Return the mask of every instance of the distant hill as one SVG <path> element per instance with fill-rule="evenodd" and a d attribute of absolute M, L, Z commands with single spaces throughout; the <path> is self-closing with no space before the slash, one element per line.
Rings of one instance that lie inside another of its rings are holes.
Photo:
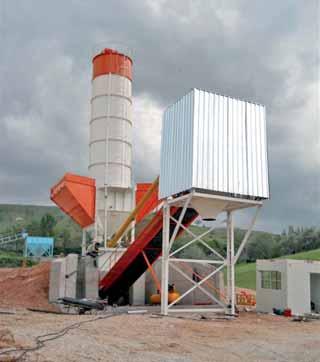
<path fill-rule="evenodd" d="M 60 250 L 63 246 L 68 249 L 79 248 L 81 243 L 81 228 L 75 223 L 57 207 L 53 206 L 20 205 L 0 204 L 0 234 L 5 234 L 9 233 L 13 230 L 21 230 L 21 228 L 26 227 L 27 228 L 34 223 L 39 223 L 41 219 L 44 215 L 49 214 L 53 216 L 58 224 L 54 227 L 56 243 L 55 244 Z M 63 235 L 67 229 L 68 235 L 68 240 L 63 239 Z M 40 234 L 39 236 L 44 236 Z"/>
<path fill-rule="evenodd" d="M 19 205 L 0 204 L 0 234 L 7 233 L 11 230 L 29 226 L 33 223 L 39 223 L 42 217 L 47 214 L 51 215 L 56 219 L 57 223 L 55 227 L 55 232 L 57 241 L 56 245 L 60 247 L 59 236 L 61 234 L 67 230 L 70 235 L 70 239 L 67 243 L 69 248 L 79 247 L 81 242 L 81 231 L 78 225 L 76 224 L 58 208 L 54 206 Z M 225 228 L 218 228 L 206 235 L 203 239 L 208 242 L 211 246 L 216 248 L 222 252 L 225 250 L 226 240 L 226 232 Z M 274 234 L 258 231 L 254 231 L 252 234 L 252 238 L 273 238 Z M 200 235 L 209 228 L 199 225 L 192 225 L 190 230 L 196 235 Z M 235 230 L 235 241 L 236 247 L 240 242 L 245 234 L 245 230 L 237 228 Z M 190 234 L 184 233 L 175 244 L 176 248 L 191 239 Z M 143 225 L 137 226 L 137 234 L 141 229 Z M 195 247 L 189 251 L 191 252 L 195 252 Z M 145 224 L 146 220 L 142 223 Z"/>
<path fill-rule="evenodd" d="M 5 204 L 0 204 L 0 234 L 6 232 L 13 227 L 21 225 L 27 225 L 31 223 L 35 220 L 39 221 L 45 214 L 51 214 L 56 219 L 58 223 L 70 228 L 72 232 L 74 230 L 80 231 L 79 230 L 78 226 L 66 215 L 58 208 L 54 206 L 21 205 Z M 203 239 L 210 242 L 213 239 L 220 243 L 224 244 L 226 240 L 226 232 L 225 228 L 218 228 L 205 236 Z M 192 224 L 191 231 L 198 236 L 209 228 Z M 240 241 L 244 235 L 246 230 L 235 228 L 235 242 Z M 274 234 L 260 231 L 253 231 L 253 235 L 272 235 Z M 190 239 L 190 236 L 186 233 L 184 233 L 179 242 L 184 242 Z"/>
<path fill-rule="evenodd" d="M 297 228 L 289 227 L 287 232 L 284 231 L 281 235 L 260 231 L 253 231 L 249 241 L 240 258 L 239 264 L 236 269 L 237 273 L 237 285 L 241 287 L 255 288 L 255 263 L 248 263 L 257 259 L 269 259 L 291 254 L 289 258 L 315 259 L 320 261 L 320 229 L 314 228 L 305 228 L 301 227 Z M 0 205 L 0 234 L 9 232 L 13 230 L 20 230 L 24 226 L 33 235 L 41 236 L 41 218 L 47 214 L 53 216 L 56 221 L 52 234 L 55 238 L 55 253 L 60 253 L 79 252 L 81 244 L 81 228 L 55 206 L 10 205 Z M 223 226 L 212 231 L 203 237 L 208 244 L 223 255 L 226 255 L 226 230 Z M 210 251 L 197 242 L 182 251 L 178 256 L 188 258 L 198 258 L 210 254 Z M 197 221 L 190 228 L 191 232 L 196 235 L 204 233 L 208 228 Z M 246 230 L 235 227 L 235 248 L 237 249 L 245 234 Z M 174 244 L 174 249 L 178 248 L 193 238 L 186 231 Z M 143 220 L 143 224 L 137 225 L 137 235 L 144 226 L 147 220 Z M 306 252 L 301 253 L 302 249 Z"/>
<path fill-rule="evenodd" d="M 28 224 L 35 220 L 40 220 L 42 216 L 48 213 L 54 216 L 58 221 L 66 217 L 57 207 L 53 206 L 47 206 L 25 205 L 20 205 L 0 204 L 0 233 L 5 231 L 11 228 L 20 223 Z"/>

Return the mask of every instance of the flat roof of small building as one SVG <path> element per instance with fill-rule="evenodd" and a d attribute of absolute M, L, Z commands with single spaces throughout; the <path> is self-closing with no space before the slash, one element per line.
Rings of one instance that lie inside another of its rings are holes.
<path fill-rule="evenodd" d="M 279 268 L 288 270 L 288 266 L 292 269 L 304 270 L 311 273 L 313 272 L 320 273 L 320 260 L 308 260 L 286 259 L 262 259 L 256 261 L 256 270 L 258 271 L 275 270 Z"/>

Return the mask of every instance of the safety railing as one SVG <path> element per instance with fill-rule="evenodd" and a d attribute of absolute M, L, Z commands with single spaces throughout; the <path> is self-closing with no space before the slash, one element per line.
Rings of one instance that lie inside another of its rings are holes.
<path fill-rule="evenodd" d="M 118 246 L 114 248 L 114 249 L 105 261 L 100 265 L 99 264 L 99 268 L 103 274 L 104 275 L 106 275 L 116 263 L 120 258 L 125 250 L 121 244 L 118 245 Z"/>
<path fill-rule="evenodd" d="M 18 232 L 18 233 L 10 235 L 0 235 L 0 245 L 9 244 L 7 243 L 12 243 L 25 238 L 26 237 L 26 233 L 22 232 Z"/>

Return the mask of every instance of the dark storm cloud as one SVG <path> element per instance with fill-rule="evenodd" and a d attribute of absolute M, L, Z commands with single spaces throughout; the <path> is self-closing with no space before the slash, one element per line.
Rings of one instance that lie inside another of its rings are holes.
<path fill-rule="evenodd" d="M 0 4 L 0 37 L 2 53 L 0 59 L 0 130 L 1 134 L 0 155 L 1 168 L 0 181 L 0 202 L 48 203 L 48 188 L 67 170 L 87 174 L 87 153 L 91 64 L 90 59 L 97 44 L 125 44 L 132 50 L 134 60 L 135 130 L 135 175 L 137 180 L 152 179 L 158 172 L 161 111 L 193 86 L 265 104 L 267 108 L 268 122 L 270 174 L 272 200 L 265 207 L 259 226 L 280 230 L 289 224 L 319 224 L 319 194 L 320 174 L 319 153 L 318 72 L 319 60 L 317 52 L 319 16 L 316 0 L 306 2 L 286 0 L 265 2 L 244 0 L 214 1 L 165 1 L 161 0 L 129 1 L 32 1 L 2 0 Z"/>

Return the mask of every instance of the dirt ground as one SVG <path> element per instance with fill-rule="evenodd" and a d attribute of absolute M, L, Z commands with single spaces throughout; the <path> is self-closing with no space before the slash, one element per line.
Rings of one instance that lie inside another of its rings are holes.
<path fill-rule="evenodd" d="M 17 361 L 14 357 L 21 356 L 20 361 L 49 362 L 77 361 L 158 362 L 171 361 L 175 362 L 238 361 L 271 361 L 316 362 L 320 361 L 320 321 L 304 322 L 294 322 L 283 317 L 242 312 L 239 317 L 233 320 L 220 319 L 215 315 L 206 315 L 208 319 L 200 319 L 201 315 L 192 315 L 184 314 L 183 318 L 163 317 L 152 313 L 155 309 L 150 308 L 150 313 L 145 315 L 130 315 L 126 313 L 111 316 L 105 315 L 65 315 L 30 312 L 25 308 L 34 308 L 53 311 L 57 309 L 48 303 L 49 263 L 42 263 L 32 268 L 0 269 L 0 361 Z M 2 314 L 4 308 L 18 308 L 17 314 Z M 14 353 L 2 354 L 11 349 L 21 349 Z M 40 347 L 23 354 L 23 352 L 35 347 Z M 48 336 L 37 339 L 37 336 L 48 335 Z M 48 338 L 52 340 L 40 342 Z"/>
<path fill-rule="evenodd" d="M 210 361 L 223 361 L 227 362 L 240 361 L 315 361 L 320 361 L 320 321 L 304 322 L 294 322 L 283 317 L 242 312 L 236 320 L 209 319 L 203 320 L 187 318 L 163 317 L 150 314 L 144 315 L 133 315 L 123 314 L 82 324 L 70 330 L 63 336 L 57 339 L 46 342 L 43 348 L 29 353 L 24 356 L 26 361 L 48 362 L 53 361 L 117 361 L 158 362 L 169 361 L 182 362 L 197 361 L 201 362 Z M 35 346 L 35 337 L 44 334 L 55 332 L 80 321 L 85 321 L 102 316 L 55 315 L 20 310 L 14 315 L 0 315 L 0 340 L 2 331 L 9 333 L 9 341 L 6 347 L 13 346 L 31 347 Z M 5 360 L 1 354 L 5 349 L 0 350 L 0 362 Z"/>
<path fill-rule="evenodd" d="M 48 301 L 49 278 L 50 268 L 50 262 L 43 262 L 35 266 L 26 268 L 0 268 L 0 307 L 13 307 L 36 308 L 50 310 L 56 310 Z"/>

